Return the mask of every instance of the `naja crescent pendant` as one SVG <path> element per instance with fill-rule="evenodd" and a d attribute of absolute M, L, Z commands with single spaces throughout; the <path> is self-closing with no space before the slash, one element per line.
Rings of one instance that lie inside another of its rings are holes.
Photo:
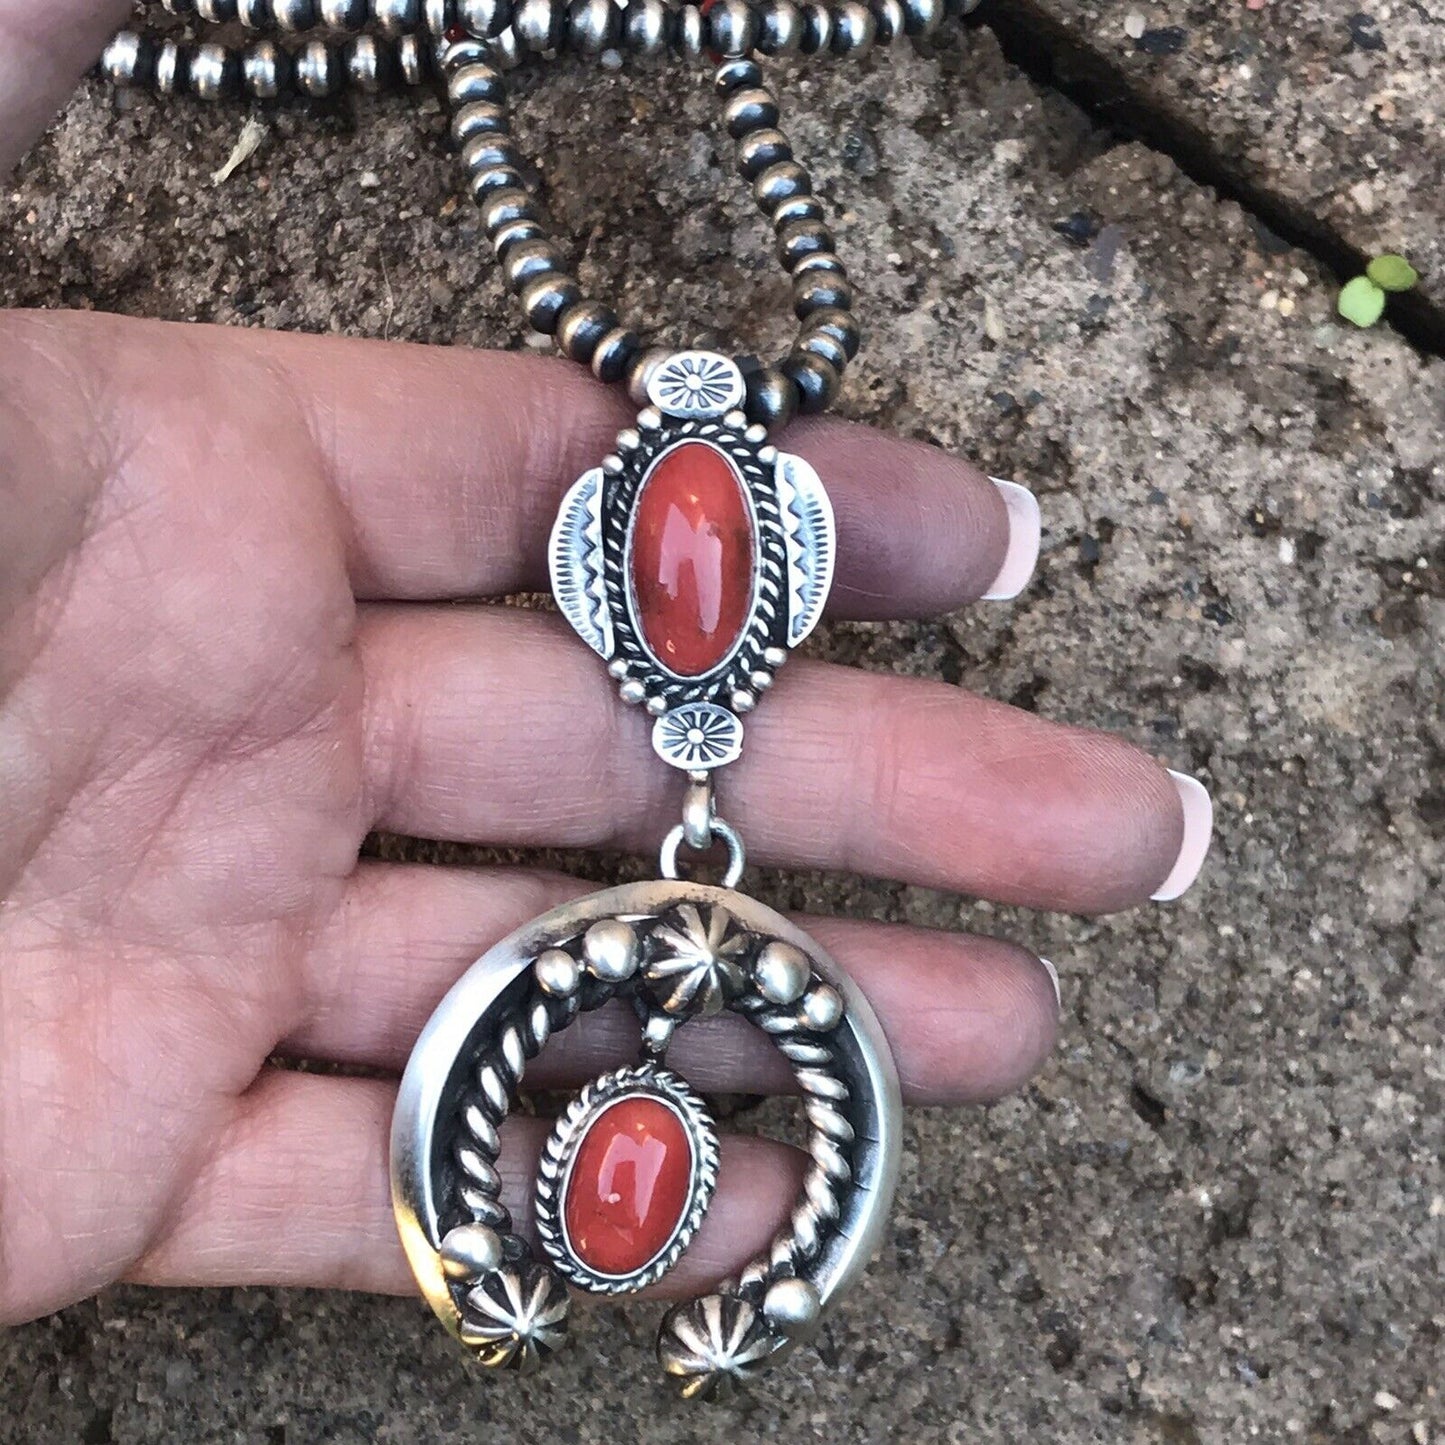
<path fill-rule="evenodd" d="M 654 1285 L 679 1262 L 706 1217 L 720 1173 L 720 1142 L 706 1104 L 665 1061 L 676 1028 L 727 1011 L 752 1022 L 790 1063 L 807 1111 L 810 1162 L 801 1195 L 771 1245 L 731 1280 L 665 1314 L 658 1338 L 659 1363 L 687 1398 L 715 1398 L 805 1340 L 878 1248 L 897 1180 L 901 1110 L 898 1083 L 888 1043 L 861 992 L 814 941 L 772 910 L 733 890 L 744 867 L 741 837 L 714 812 L 713 777 L 741 754 L 744 723 L 790 652 L 816 625 L 833 578 L 834 516 L 819 477 L 803 459 L 781 452 L 738 410 L 745 384 L 735 363 L 706 351 L 669 357 L 647 379 L 650 403 L 600 466 L 585 473 L 564 496 L 549 548 L 554 593 L 565 618 L 608 666 L 623 699 L 651 713 L 654 750 L 689 779 L 683 819 L 662 845 L 662 880 L 613 889 L 562 907 L 529 924 L 485 954 L 447 996 L 419 1040 L 402 1082 L 392 1137 L 393 1200 L 405 1249 L 422 1289 L 440 1319 L 485 1366 L 531 1371 L 565 1342 L 571 1291 L 621 1297 Z M 618 999 L 640 1020 L 639 1062 L 596 1077 L 563 1109 L 543 1147 L 534 1185 L 534 1238 L 522 1235 L 502 1201 L 502 1129 L 531 1058 L 580 1016 Z M 680 848 L 704 851 L 721 840 L 730 854 L 723 888 L 682 880 L 677 869 Z"/>

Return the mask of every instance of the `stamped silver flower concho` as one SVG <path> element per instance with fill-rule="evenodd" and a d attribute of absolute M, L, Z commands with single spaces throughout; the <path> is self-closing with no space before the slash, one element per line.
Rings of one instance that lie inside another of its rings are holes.
<path fill-rule="evenodd" d="M 402 1241 L 419 1284 L 437 1315 L 484 1366 L 532 1371 L 565 1342 L 571 1289 L 611 1297 L 653 1286 L 679 1262 L 704 1220 L 720 1175 L 718 1135 L 705 1103 L 664 1061 L 677 1028 L 726 1012 L 750 1021 L 787 1059 L 805 1103 L 810 1161 L 802 1193 L 776 1237 L 735 1277 L 664 1315 L 657 1346 L 661 1368 L 687 1398 L 717 1398 L 812 1335 L 825 1312 L 859 1275 L 881 1240 L 897 1177 L 901 1107 L 894 1062 L 876 1018 L 856 986 L 817 943 L 777 913 L 734 889 L 744 861 L 741 839 L 714 811 L 712 776 L 742 752 L 743 721 L 792 649 L 816 626 L 833 576 L 834 517 L 819 478 L 803 460 L 778 451 L 740 412 L 744 382 L 734 362 L 708 352 L 683 352 L 655 367 L 647 381 L 650 404 L 618 439 L 616 451 L 567 492 L 551 541 L 553 586 L 563 615 L 609 666 L 624 699 L 654 714 L 653 748 L 689 778 L 684 818 L 664 843 L 661 880 L 606 890 L 543 915 L 488 951 L 451 990 L 421 1035 L 402 1081 L 392 1136 L 392 1194 Z M 542 1147 L 533 1188 L 533 1237 L 519 1231 L 505 1202 L 502 1130 L 532 1057 L 584 1013 L 620 1002 L 640 1021 L 640 1062 L 594 1078 L 561 1113 Z M 705 848 L 718 839 L 729 847 L 724 887 L 684 880 L 677 872 L 679 847 Z"/>

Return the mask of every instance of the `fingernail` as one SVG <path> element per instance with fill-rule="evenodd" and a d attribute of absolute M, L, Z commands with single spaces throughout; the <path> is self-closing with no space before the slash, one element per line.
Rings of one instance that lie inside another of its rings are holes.
<path fill-rule="evenodd" d="M 1040 961 L 1047 973 L 1052 984 L 1056 1000 L 1057 1011 L 1062 1012 L 1062 1000 L 1059 974 L 1055 966 L 1049 960 L 1041 958 Z"/>
<path fill-rule="evenodd" d="M 990 478 L 1000 494 L 1008 513 L 1009 537 L 1006 555 L 998 575 L 983 596 L 983 600 L 997 601 L 1008 600 L 1018 596 L 1031 579 L 1038 561 L 1041 538 L 1041 515 L 1036 496 L 1027 488 L 1015 483 L 996 478 Z"/>
<path fill-rule="evenodd" d="M 1169 874 L 1161 886 L 1151 897 L 1154 902 L 1168 902 L 1177 899 L 1192 885 L 1201 870 L 1211 842 L 1213 821 L 1213 806 L 1209 793 L 1198 780 L 1170 769 L 1169 774 L 1177 788 L 1183 809 L 1184 827 L 1181 849 Z"/>

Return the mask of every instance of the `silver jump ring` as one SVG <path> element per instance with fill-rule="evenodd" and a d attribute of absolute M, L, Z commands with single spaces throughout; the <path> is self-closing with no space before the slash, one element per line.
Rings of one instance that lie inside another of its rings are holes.
<path fill-rule="evenodd" d="M 746 860 L 745 846 L 738 831 L 722 819 L 715 816 L 709 821 L 708 844 L 718 841 L 725 843 L 728 851 L 728 865 L 723 877 L 721 886 L 727 889 L 734 889 L 742 877 Z M 660 870 L 665 880 L 679 880 L 678 857 L 680 848 L 687 839 L 687 823 L 679 823 L 667 835 L 662 845 L 660 855 Z"/>

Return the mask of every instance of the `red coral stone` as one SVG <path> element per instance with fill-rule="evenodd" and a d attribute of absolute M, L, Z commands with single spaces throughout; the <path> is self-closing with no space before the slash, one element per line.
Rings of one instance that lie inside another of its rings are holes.
<path fill-rule="evenodd" d="M 589 1126 L 576 1153 L 566 1185 L 562 1214 L 571 1251 L 590 1269 L 602 1275 L 625 1276 L 641 1270 L 666 1249 L 687 1209 L 692 1193 L 693 1149 L 681 1119 L 672 1109 L 650 1096 L 622 1097 L 603 1110 Z"/>
<path fill-rule="evenodd" d="M 682 677 L 699 677 L 717 667 L 731 652 L 748 621 L 753 597 L 755 546 L 751 514 L 740 478 L 724 454 L 704 442 L 686 442 L 665 455 L 645 480 L 636 505 L 630 574 L 639 624 L 647 647 L 664 666 Z"/>

